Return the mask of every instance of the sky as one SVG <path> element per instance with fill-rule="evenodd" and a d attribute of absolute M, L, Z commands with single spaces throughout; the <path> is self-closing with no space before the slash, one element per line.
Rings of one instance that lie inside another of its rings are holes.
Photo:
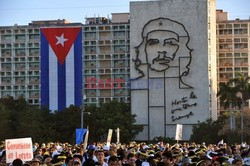
<path fill-rule="evenodd" d="M 111 13 L 116 13 L 129 12 L 129 2 L 132 0 L 0 0 L 0 26 L 13 26 L 14 24 L 23 25 L 27 25 L 33 21 L 44 20 L 65 19 L 71 22 L 79 22 L 84 23 L 86 16 L 91 17 L 98 16 L 111 17 Z M 237 18 L 244 19 L 250 19 L 250 0 L 216 0 L 216 9 L 222 9 L 229 13 L 229 19 L 233 19 Z"/>

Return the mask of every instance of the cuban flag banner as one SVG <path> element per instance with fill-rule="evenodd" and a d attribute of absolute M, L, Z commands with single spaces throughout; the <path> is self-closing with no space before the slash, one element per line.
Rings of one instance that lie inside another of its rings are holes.
<path fill-rule="evenodd" d="M 50 27 L 48 28 L 41 28 L 40 32 L 41 48 L 40 46 L 41 64 L 41 107 L 46 107 L 53 111 L 56 110 L 62 110 L 67 107 L 71 105 L 81 106 L 82 102 L 82 27 Z"/>

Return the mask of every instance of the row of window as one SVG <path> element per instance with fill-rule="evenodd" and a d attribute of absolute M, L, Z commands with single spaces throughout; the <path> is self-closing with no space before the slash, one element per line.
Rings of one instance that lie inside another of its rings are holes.
<path fill-rule="evenodd" d="M 26 47 L 29 48 L 35 48 L 39 50 L 40 45 L 38 44 L 40 43 L 16 43 L 12 44 L 8 43 L 9 44 L 1 44 L 1 48 L 5 50 L 6 49 L 18 48 L 22 48 L 25 49 Z"/>
<path fill-rule="evenodd" d="M 238 72 L 247 72 L 248 70 L 248 68 L 246 67 L 237 67 L 231 68 L 233 67 L 227 68 L 229 67 L 225 68 L 219 68 L 219 72 L 235 72 L 233 71 Z"/>
<path fill-rule="evenodd" d="M 130 54 L 110 54 L 112 55 L 108 54 L 106 55 L 85 55 L 84 58 L 86 60 L 96 60 L 96 59 L 100 60 L 107 59 L 111 59 L 112 56 L 112 59 L 123 59 L 127 58 L 128 59 L 130 58 Z"/>
<path fill-rule="evenodd" d="M 125 29 L 129 30 L 130 28 L 130 26 L 128 25 L 115 25 L 107 26 L 103 26 L 97 25 L 99 26 L 87 26 L 83 27 L 83 32 L 88 31 L 95 31 L 97 30 L 101 31 L 118 30 L 127 30 Z M 0 34 L 4 35 L 5 34 L 28 34 L 26 33 L 31 34 L 38 34 L 40 33 L 40 29 L 29 29 L 23 28 L 25 29 L 4 29 L 0 30 Z"/>
<path fill-rule="evenodd" d="M 229 58 L 222 58 L 224 59 L 219 59 L 219 65 L 223 65 L 222 64 L 226 65 L 226 64 L 231 66 L 231 64 L 232 66 L 234 61 L 234 65 L 244 65 L 242 64 L 247 65 L 248 65 L 248 58 L 233 58 L 235 59 Z"/>
<path fill-rule="evenodd" d="M 1 97 L 6 97 L 10 96 L 10 95 L 15 97 L 16 98 L 22 97 L 33 98 L 38 98 L 40 97 L 39 92 L 33 92 L 27 93 L 24 91 L 18 91 L 11 93 L 11 91 L 3 91 L 0 93 L 1 95 Z"/>
<path fill-rule="evenodd" d="M 246 23 L 242 24 L 219 24 L 218 27 L 221 28 L 234 28 L 232 27 L 237 28 L 247 28 L 248 26 L 248 24 L 244 24 Z"/>
<path fill-rule="evenodd" d="M 18 41 L 16 42 L 23 41 L 32 41 L 39 40 L 40 36 L 39 34 L 30 34 L 28 35 L 2 35 L 1 37 L 1 41 L 4 42 L 9 42 L 13 40 L 14 41 Z"/>
<path fill-rule="evenodd" d="M 102 91 L 98 92 L 98 90 L 96 89 L 85 89 L 85 94 L 88 96 L 90 96 L 94 94 L 95 95 L 97 95 L 97 93 L 100 93 L 101 95 Z M 118 95 L 121 94 L 127 94 L 128 96 L 129 90 L 125 89 L 113 89 L 114 92 L 113 93 Z M 108 90 L 109 93 L 112 93 L 110 92 L 112 91 Z"/>
<path fill-rule="evenodd" d="M 116 74 L 125 74 L 125 73 L 129 74 L 130 73 L 130 69 L 126 68 L 128 69 L 113 69 L 113 73 Z M 104 69 L 95 69 L 89 70 L 91 69 L 88 69 L 83 71 L 85 72 L 83 73 L 88 74 L 94 74 L 98 73 L 98 70 L 101 75 L 101 73 L 100 72 Z M 111 73 L 111 71 L 109 68 L 108 71 L 110 71 Z M 107 72 L 107 70 L 105 71 Z"/>
<path fill-rule="evenodd" d="M 97 103 L 101 102 L 99 103 L 110 102 L 112 100 L 116 100 L 120 102 L 130 102 L 130 98 L 128 97 L 112 97 L 112 99 L 108 97 L 109 98 L 86 98 L 84 102 L 87 104 L 90 103 Z"/>
<path fill-rule="evenodd" d="M 219 44 L 219 49 L 232 49 L 234 45 L 234 49 L 247 49 L 248 47 L 248 43 L 237 43 L 233 44 Z"/>
<path fill-rule="evenodd" d="M 1 31 L 0 29 L 0 34 L 3 34 L 1 35 L 6 34 L 13 34 L 11 33 L 18 34 L 27 34 L 25 33 L 34 34 L 39 34 L 40 33 L 40 29 L 6 29 L 4 30 L 3 28 Z"/>
<path fill-rule="evenodd" d="M 113 31 L 111 34 L 108 32 L 97 34 L 99 33 L 93 32 L 85 32 L 84 34 L 84 38 L 88 39 L 93 38 L 97 38 L 97 37 L 105 39 L 105 36 L 107 40 L 108 39 L 113 37 L 114 38 L 118 37 L 118 38 L 120 37 L 125 38 L 129 38 L 129 32 L 123 31 Z"/>
<path fill-rule="evenodd" d="M 233 38 L 221 39 L 220 37 L 219 42 L 220 43 L 226 43 L 224 42 L 228 43 L 232 43 L 233 41 L 239 43 L 239 42 L 246 43 L 248 42 L 248 38 L 235 38 L 231 39 Z"/>
<path fill-rule="evenodd" d="M 2 68 L 11 69 L 12 66 L 16 68 L 21 68 L 25 69 L 26 65 L 25 63 L 24 62 L 21 62 L 17 63 L 12 63 L 14 64 L 8 63 L 2 63 Z M 39 62 L 29 62 L 27 66 L 30 68 L 28 69 L 38 68 L 39 70 L 40 66 Z"/>
<path fill-rule="evenodd" d="M 10 86 L 0 86 L 0 89 L 3 90 L 13 90 L 11 89 L 16 90 L 27 90 L 25 89 L 30 90 L 39 90 L 40 88 L 40 86 L 38 85 L 28 85 L 27 87 L 23 85 L 17 86 L 19 85 L 16 85 L 12 87 Z"/>
<path fill-rule="evenodd" d="M 23 71 L 15 71 L 14 73 L 13 71 L 13 76 L 27 76 L 25 75 L 30 76 L 40 76 L 40 71 L 27 71 L 29 72 Z M 4 77 L 11 77 L 12 76 L 12 72 L 1 72 L 1 76 Z"/>
<path fill-rule="evenodd" d="M 37 76 L 29 76 L 29 78 L 27 80 L 30 82 L 39 82 L 39 78 L 41 77 Z M 15 81 L 19 81 L 24 82 L 26 80 L 25 77 L 26 76 L 18 76 L 13 79 Z M 3 82 L 11 82 L 12 78 L 10 77 L 2 77 L 1 80 Z"/>
<path fill-rule="evenodd" d="M 119 45 L 115 46 L 110 49 L 101 49 L 98 51 L 102 52 L 111 53 L 109 52 L 113 53 L 111 52 L 116 53 L 129 53 L 130 49 L 130 48 L 131 47 L 122 45 Z M 84 48 L 84 53 L 87 54 L 96 54 L 97 52 L 97 50 L 95 46 L 89 46 Z"/>
<path fill-rule="evenodd" d="M 99 42 L 93 41 L 84 41 L 84 46 L 96 46 L 98 42 L 99 45 L 104 45 L 105 42 L 106 45 L 110 45 L 112 43 L 114 45 L 123 45 L 127 44 L 128 45 L 129 44 L 129 40 L 112 40 L 112 42 L 109 41 L 111 40 L 103 40 L 105 41 L 101 40 L 103 41 L 97 41 Z"/>
<path fill-rule="evenodd" d="M 240 76 L 240 74 L 243 74 L 244 76 L 248 76 L 248 72 L 239 73 L 235 72 L 237 73 L 220 73 L 219 76 L 219 80 L 222 81 L 227 81 L 232 78 L 238 78 L 236 77 Z"/>
<path fill-rule="evenodd" d="M 15 56 L 27 56 L 28 53 L 28 56 L 40 56 L 40 54 L 39 49 L 29 49 L 26 55 L 26 49 L 15 49 L 13 53 L 14 53 Z M 1 51 L 1 55 L 4 57 L 9 57 L 13 56 L 11 49 L 2 49 Z"/>
<path fill-rule="evenodd" d="M 248 53 L 219 53 L 219 58 L 229 57 L 233 57 L 234 54 L 234 57 L 248 57 Z"/>
<path fill-rule="evenodd" d="M 229 29 L 222 29 L 224 30 L 219 30 L 219 34 L 221 35 L 225 34 L 223 35 L 232 34 L 238 35 L 243 34 L 247 34 L 248 33 L 247 29 L 233 29 L 235 30 Z"/>
<path fill-rule="evenodd" d="M 116 30 L 121 30 L 130 29 L 130 26 L 128 25 L 124 25 L 110 26 L 101 26 L 97 25 L 99 26 L 95 26 L 85 27 L 82 29 L 85 31 L 97 31 L 95 30 L 104 31 L 102 30 L 106 31 L 111 30 L 109 29 Z"/>

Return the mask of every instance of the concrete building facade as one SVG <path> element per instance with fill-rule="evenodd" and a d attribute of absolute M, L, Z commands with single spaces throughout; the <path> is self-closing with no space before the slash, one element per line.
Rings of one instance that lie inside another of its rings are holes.
<path fill-rule="evenodd" d="M 36 21 L 34 21 L 28 25 L 24 26 L 20 26 L 16 25 L 12 26 L 0 27 L 0 56 L 1 60 L 0 65 L 0 69 L 1 73 L 0 78 L 0 98 L 12 96 L 16 99 L 22 96 L 27 100 L 29 104 L 40 106 L 40 27 L 48 26 L 82 26 L 82 23 L 70 23 L 64 19 L 62 20 Z"/>
<path fill-rule="evenodd" d="M 249 58 L 250 52 L 250 20 L 242 20 L 238 19 L 234 20 L 228 20 L 228 13 L 221 10 L 217 10 L 216 15 L 217 13 L 217 25 L 216 29 L 217 37 L 217 72 L 218 84 L 221 82 L 226 82 L 233 78 L 237 78 L 239 73 L 246 75 L 244 76 L 249 76 L 250 70 L 249 66 L 250 66 Z M 218 103 L 218 111 L 222 113 L 224 110 L 224 106 Z"/>
<path fill-rule="evenodd" d="M 131 29 L 130 33 L 131 63 L 131 105 L 132 113 L 137 115 L 136 120 L 136 124 L 144 126 L 144 130 L 138 135 L 137 139 L 142 140 L 149 140 L 158 136 L 175 137 L 176 129 L 176 124 L 183 124 L 183 140 L 188 140 L 192 131 L 192 126 L 209 118 L 216 119 L 217 115 L 216 110 L 216 92 L 217 88 L 216 79 L 216 29 L 215 2 L 211 0 L 164 0 L 162 1 L 131 2 L 130 7 L 130 12 L 131 16 L 130 21 Z"/>
<path fill-rule="evenodd" d="M 40 27 L 81 26 L 83 29 L 82 39 L 83 53 L 83 80 L 84 94 L 86 95 L 85 104 L 94 104 L 98 105 L 101 102 L 107 102 L 115 99 L 119 101 L 130 102 L 129 92 L 128 88 L 130 75 L 129 32 L 130 28 L 129 21 L 129 13 L 116 13 L 112 16 L 113 20 L 103 17 L 86 18 L 86 23 L 71 23 L 65 20 L 34 21 L 28 25 L 24 26 L 20 26 L 16 25 L 12 26 L 0 27 L 0 51 L 0 56 L 1 60 L 0 65 L 1 72 L 0 79 L 0 98 L 12 96 L 16 99 L 23 96 L 30 104 L 40 106 Z M 105 84 L 109 82 L 113 84 L 114 88 L 105 88 Z"/>
<path fill-rule="evenodd" d="M 101 18 L 87 18 L 84 26 L 83 24 L 83 44 L 84 66 L 84 80 L 86 98 L 85 103 L 88 104 L 93 104 L 93 103 L 97 105 L 101 102 L 108 102 L 114 100 L 122 101 L 126 103 L 130 102 L 129 86 L 130 70 L 130 43 L 129 33 L 130 29 L 129 20 L 129 13 L 116 13 L 112 15 L 112 20 L 103 17 Z M 111 87 L 110 84 L 114 84 Z"/>

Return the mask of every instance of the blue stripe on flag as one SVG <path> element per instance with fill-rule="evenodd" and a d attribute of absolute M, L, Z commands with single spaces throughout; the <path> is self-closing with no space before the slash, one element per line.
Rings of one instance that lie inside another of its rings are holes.
<path fill-rule="evenodd" d="M 48 59 L 49 53 L 49 45 L 46 39 L 44 34 L 41 32 L 39 33 L 41 34 L 40 37 L 41 44 L 40 51 L 40 60 L 41 66 L 40 64 L 41 72 L 41 77 L 40 81 L 41 87 L 41 95 L 40 93 L 41 101 L 41 107 L 48 107 L 49 109 L 49 78 L 48 80 L 49 76 L 49 57 Z"/>
<path fill-rule="evenodd" d="M 82 30 L 80 30 L 75 41 L 74 46 L 74 54 L 75 74 L 75 105 L 79 107 L 81 106 L 82 102 L 82 96 L 83 91 L 82 86 Z"/>
<path fill-rule="evenodd" d="M 59 63 L 59 60 L 57 64 L 58 68 L 58 110 L 62 110 L 65 109 L 66 105 L 66 88 L 65 67 L 66 67 L 65 62 L 62 64 Z"/>

